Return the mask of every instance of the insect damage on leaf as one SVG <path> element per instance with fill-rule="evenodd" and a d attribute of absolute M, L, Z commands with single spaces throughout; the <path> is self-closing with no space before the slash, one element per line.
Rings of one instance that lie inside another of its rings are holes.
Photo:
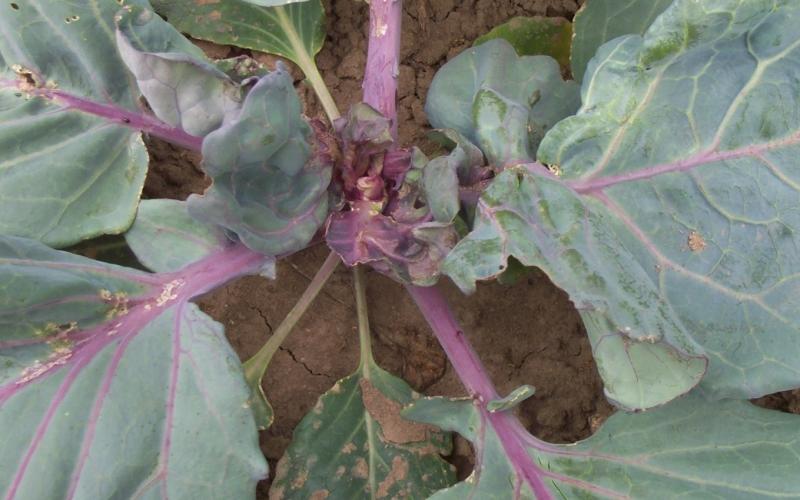
<path fill-rule="evenodd" d="M 707 245 L 705 240 L 701 234 L 695 231 L 691 231 L 688 236 L 687 240 L 687 244 L 689 248 L 692 252 L 701 252 L 705 249 Z"/>
<path fill-rule="evenodd" d="M 18 81 L 17 85 L 20 90 L 27 93 L 31 93 L 37 89 L 42 88 L 43 85 L 40 79 L 34 71 L 19 64 L 10 65 L 12 70 L 17 76 Z"/>

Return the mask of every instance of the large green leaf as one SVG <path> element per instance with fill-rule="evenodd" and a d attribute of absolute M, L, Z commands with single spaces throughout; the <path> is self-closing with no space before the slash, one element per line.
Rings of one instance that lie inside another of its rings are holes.
<path fill-rule="evenodd" d="M 542 267 L 569 294 L 583 316 L 609 396 L 625 408 L 644 408 L 663 403 L 689 390 L 700 379 L 707 359 L 709 367 L 701 386 L 713 397 L 751 397 L 800 386 L 800 308 L 800 241 L 800 175 L 796 160 L 800 143 L 800 113 L 797 106 L 800 36 L 793 23 L 800 22 L 800 5 L 793 2 L 752 1 L 739 4 L 721 0 L 679 1 L 666 11 L 643 37 L 629 36 L 604 45 L 584 90 L 584 103 L 578 115 L 560 122 L 543 141 L 538 155 L 557 176 L 536 165 L 502 173 L 480 201 L 475 231 L 454 249 L 444 268 L 464 289 L 472 289 L 475 280 L 494 276 L 511 254 L 526 265 Z"/>
<path fill-rule="evenodd" d="M 152 275 L 52 250 L 32 240 L 0 237 L 0 424 L 5 431 L 0 439 L 0 490 L 6 498 L 50 499 L 55 498 L 254 498 L 255 482 L 266 474 L 266 464 L 259 450 L 255 423 L 247 404 L 249 392 L 236 356 L 226 341 L 221 326 L 187 301 L 238 275 L 257 271 L 266 259 L 240 246 L 229 246 L 174 273 Z"/>
<path fill-rule="evenodd" d="M 560 120 L 574 112 L 579 104 L 578 88 L 575 83 L 562 81 L 558 62 L 547 56 L 531 56 L 519 57 L 512 46 L 503 39 L 495 39 L 466 50 L 443 66 L 437 73 L 428 92 L 425 108 L 429 121 L 434 127 L 454 129 L 481 148 L 490 163 L 498 166 L 534 160 L 536 149 L 545 132 Z"/>
<path fill-rule="evenodd" d="M 136 87 L 116 52 L 113 17 L 121 6 L 114 0 L 100 0 L 93 2 L 68 2 L 48 0 L 31 0 L 12 3 L 4 2 L 0 9 L 0 232 L 36 238 L 49 244 L 62 246 L 104 233 L 123 232 L 132 222 L 146 172 L 147 155 L 139 133 L 121 123 L 84 113 L 81 109 L 93 104 L 109 109 L 138 110 Z"/>
<path fill-rule="evenodd" d="M 230 115 L 221 127 L 210 134 L 203 141 L 204 168 L 215 182 L 203 195 L 191 195 L 188 200 L 190 213 L 199 220 L 220 226 L 236 234 L 249 247 L 267 255 L 276 256 L 302 249 L 312 238 L 327 217 L 328 199 L 327 187 L 330 181 L 333 160 L 317 129 L 309 125 L 301 115 L 301 106 L 289 74 L 280 67 L 275 71 L 262 77 L 248 94 L 240 110 Z"/>
<path fill-rule="evenodd" d="M 454 469 L 439 456 L 450 452 L 450 438 L 433 427 L 402 419 L 400 409 L 413 400 L 413 391 L 406 383 L 382 370 L 370 359 L 358 372 L 339 381 L 319 399 L 316 406 L 297 426 L 292 443 L 278 464 L 270 498 L 283 499 L 299 499 L 320 498 L 348 500 L 358 498 L 423 498 L 455 482 Z"/>
<path fill-rule="evenodd" d="M 266 8 L 258 6 L 243 0 L 222 0 L 214 2 L 190 0 L 152 0 L 153 7 L 179 29 L 195 38 L 262 51 L 282 56 L 293 61 L 308 73 L 307 68 L 314 67 L 313 57 L 321 48 L 325 39 L 324 26 L 324 11 L 320 0 L 313 0 L 291 3 L 287 5 Z M 268 0 L 261 5 L 275 5 L 289 2 Z"/>
<path fill-rule="evenodd" d="M 674 0 L 589 0 L 577 12 L 574 19 L 574 33 L 570 58 L 572 71 L 574 79 L 579 82 L 583 81 L 588 63 L 601 45 L 619 36 L 631 34 L 643 34 L 656 18 L 671 4 Z"/>
<path fill-rule="evenodd" d="M 800 494 L 800 417 L 758 408 L 745 401 L 706 402 L 697 396 L 689 396 L 649 413 L 613 415 L 591 438 L 573 445 L 553 445 L 539 441 L 517 424 L 507 422 L 480 409 L 470 400 L 453 401 L 442 398 L 420 399 L 404 412 L 405 416 L 458 432 L 471 441 L 476 452 L 476 468 L 468 479 L 430 497 L 436 500 L 472 498 L 487 499 L 535 499 L 529 478 L 537 477 L 554 498 L 611 498 L 616 499 L 697 498 L 741 499 L 766 498 L 797 498 Z"/>

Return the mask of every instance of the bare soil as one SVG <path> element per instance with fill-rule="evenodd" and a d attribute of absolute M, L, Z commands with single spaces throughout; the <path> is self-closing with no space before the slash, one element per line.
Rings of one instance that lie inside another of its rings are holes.
<path fill-rule="evenodd" d="M 441 284 L 464 329 L 501 392 L 506 393 L 524 383 L 536 386 L 536 394 L 519 408 L 521 419 L 535 435 L 552 442 L 571 442 L 588 437 L 613 410 L 606 400 L 581 320 L 567 296 L 539 272 L 510 288 L 497 283 L 483 284 L 473 296 L 464 296 L 449 282 Z M 270 365 L 263 387 L 276 412 L 275 424 L 262 437 L 262 449 L 273 467 L 288 445 L 295 425 L 314 405 L 319 396 L 357 368 L 359 351 L 354 302 L 349 271 L 341 266 Z M 402 56 L 399 96 L 399 134 L 403 145 L 424 143 L 427 123 L 422 106 L 435 70 L 491 28 L 517 15 L 572 16 L 581 2 L 573 0 L 406 0 L 404 7 Z M 464 391 L 427 325 L 402 286 L 375 272 L 368 273 L 368 295 L 376 361 L 384 368 L 406 380 L 416 390 L 432 395 L 464 395 Z M 276 282 L 257 277 L 242 278 L 202 298 L 201 308 L 225 325 L 230 342 L 243 360 L 257 352 L 294 304 L 328 253 L 322 244 L 280 262 Z M 341 110 L 360 100 L 366 49 L 367 4 L 352 0 L 327 0 L 328 38 L 316 61 Z M 209 183 L 198 166 L 198 156 L 154 140 L 148 144 L 153 160 L 144 193 L 146 197 L 184 198 L 193 192 L 202 192 Z M 800 390 L 761 398 L 762 406 L 800 413 Z M 453 459 L 463 476 L 470 468 L 470 449 L 459 439 Z M 303 86 L 296 71 L 309 116 L 322 116 L 312 91 Z M 201 46 L 212 56 L 224 57 L 239 51 L 202 42 Z M 259 498 L 267 498 L 267 481 L 259 489 Z M 267 63 L 274 58 L 259 56 Z"/>

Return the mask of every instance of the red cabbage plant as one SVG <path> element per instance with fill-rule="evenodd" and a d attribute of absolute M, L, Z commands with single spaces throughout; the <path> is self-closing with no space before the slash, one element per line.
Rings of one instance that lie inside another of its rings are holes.
<path fill-rule="evenodd" d="M 341 116 L 313 61 L 324 40 L 321 0 L 19 0 L 0 4 L 0 423 L 0 492 L 5 499 L 252 498 L 268 467 L 258 445 L 258 431 L 269 427 L 274 413 L 261 388 L 268 362 L 340 262 L 353 268 L 362 360 L 354 373 L 336 383 L 301 422 L 273 478 L 269 497 L 308 499 L 399 498 L 751 498 L 800 496 L 800 418 L 752 406 L 747 399 L 800 386 L 800 166 L 800 5 L 792 0 L 588 0 L 575 17 L 570 47 L 554 47 L 546 19 L 527 19 L 499 27 L 440 68 L 427 95 L 426 113 L 445 154 L 434 158 L 398 141 L 396 104 L 402 0 L 371 0 L 363 101 Z M 435 283 L 445 275 L 469 294 L 478 282 L 512 272 L 512 264 L 539 268 L 567 293 L 582 315 L 608 399 L 620 409 L 590 438 L 570 445 L 550 444 L 529 434 L 513 410 L 535 391 L 530 385 L 499 395 Z M 422 397 L 377 365 L 372 356 L 363 272 L 366 265 L 406 285 L 468 392 L 465 398 Z M 276 260 L 323 240 L 333 250 L 296 306 L 255 356 L 241 364 L 225 339 L 222 326 L 201 311 L 191 300 L 244 274 L 274 277 Z M 185 201 L 139 200 L 148 163 L 142 133 L 200 152 L 213 186 Z M 212 61 L 182 35 L 271 52 L 297 63 L 317 95 L 329 120 L 305 118 L 289 72 L 281 65 L 270 71 L 246 57 Z M 146 272 L 58 250 L 101 234 L 122 234 Z M 476 467 L 463 482 L 443 457 L 451 452 L 453 432 L 472 442 Z M 564 80 L 557 58 L 568 50 L 574 80 Z"/>

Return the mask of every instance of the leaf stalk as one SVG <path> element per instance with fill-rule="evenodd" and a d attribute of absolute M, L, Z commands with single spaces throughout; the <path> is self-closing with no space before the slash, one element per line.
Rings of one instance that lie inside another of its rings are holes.
<path fill-rule="evenodd" d="M 245 378 L 252 385 L 259 386 L 269 364 L 274 355 L 322 289 L 340 262 L 340 259 L 336 253 L 331 252 L 313 278 L 310 283 L 297 302 L 269 339 L 256 354 L 244 363 Z"/>
<path fill-rule="evenodd" d="M 527 433 L 513 414 L 509 412 L 490 412 L 487 407 L 488 403 L 499 398 L 498 394 L 482 363 L 460 328 L 454 315 L 441 292 L 434 287 L 406 286 L 407 289 L 430 326 L 446 353 L 454 369 L 470 395 L 475 401 L 484 421 L 488 421 L 495 431 L 519 477 L 528 483 L 537 500 L 549 500 L 553 498 L 543 479 L 547 474 L 534 461 L 525 448 L 526 440 L 538 441 Z"/>

